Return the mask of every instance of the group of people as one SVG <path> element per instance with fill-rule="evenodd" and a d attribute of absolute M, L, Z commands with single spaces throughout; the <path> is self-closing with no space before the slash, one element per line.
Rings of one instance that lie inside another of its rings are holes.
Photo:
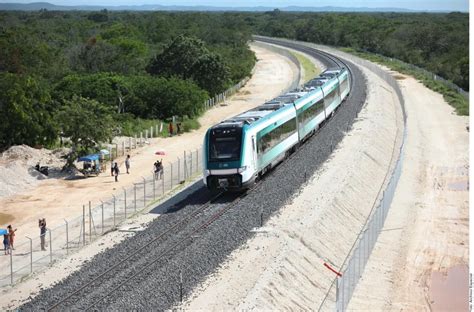
<path fill-rule="evenodd" d="M 111 175 L 115 177 L 115 182 L 118 182 L 118 176 L 120 172 L 120 170 L 117 162 L 114 162 L 112 166 L 111 167 Z M 131 173 L 129 172 L 130 168 L 130 155 L 127 155 L 125 162 L 126 172 L 127 174 Z"/>
<path fill-rule="evenodd" d="M 15 250 L 14 245 L 14 238 L 16 234 L 14 233 L 18 230 L 17 229 L 13 229 L 12 225 L 8 225 L 7 228 L 7 232 L 4 236 L 3 240 L 4 250 L 5 255 L 11 254 L 11 250 Z M 40 236 L 41 246 L 41 250 L 45 252 L 45 238 L 47 229 L 46 226 L 46 221 L 44 217 L 43 219 L 39 219 Z"/>
<path fill-rule="evenodd" d="M 163 165 L 162 158 L 159 162 L 158 159 L 154 164 L 154 174 L 155 180 L 161 179 L 163 176 Z"/>
<path fill-rule="evenodd" d="M 16 233 L 17 229 L 13 229 L 11 225 L 8 225 L 7 228 L 7 232 L 4 236 L 3 242 L 5 255 L 8 255 L 10 252 L 10 250 L 14 250 L 14 243 L 15 231 Z"/>
<path fill-rule="evenodd" d="M 169 137 L 170 135 L 171 137 L 174 133 L 174 129 L 173 122 L 170 122 L 168 126 Z M 179 135 L 182 131 L 182 126 L 181 122 L 177 122 L 176 125 L 176 134 L 178 134 Z"/>

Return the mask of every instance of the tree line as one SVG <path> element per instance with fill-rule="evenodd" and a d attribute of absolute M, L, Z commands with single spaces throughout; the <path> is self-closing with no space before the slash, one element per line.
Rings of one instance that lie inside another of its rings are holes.
<path fill-rule="evenodd" d="M 82 150 L 108 138 L 125 122 L 132 123 L 136 118 L 149 119 L 165 119 L 175 116 L 195 117 L 202 113 L 204 101 L 250 74 L 256 60 L 248 45 L 252 34 L 281 37 L 366 51 L 400 59 L 427 69 L 469 90 L 468 14 L 460 13 L 438 14 L 416 13 L 297 13 L 275 11 L 262 13 L 241 12 L 109 12 L 105 10 L 97 12 L 66 12 L 41 10 L 37 12 L 0 12 L 0 131 L 0 151 L 14 144 L 54 146 L 60 136 L 68 136 L 80 132 L 85 135 L 77 140 L 78 149 Z M 91 133 L 88 127 L 97 127 Z"/>
<path fill-rule="evenodd" d="M 256 34 L 293 39 L 322 44 L 341 47 L 348 47 L 399 59 L 426 69 L 453 82 L 465 90 L 469 91 L 469 14 L 465 13 L 337 13 L 292 13 L 276 10 L 265 13 L 245 13 L 245 20 Z"/>

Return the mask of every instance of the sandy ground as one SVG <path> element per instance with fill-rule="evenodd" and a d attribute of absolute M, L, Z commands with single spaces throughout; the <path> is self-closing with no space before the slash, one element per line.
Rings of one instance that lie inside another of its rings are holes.
<path fill-rule="evenodd" d="M 98 200 L 99 196 L 108 196 L 122 186 L 130 184 L 142 175 L 149 173 L 150 166 L 155 160 L 154 152 L 158 149 L 165 149 L 167 153 L 163 160 L 172 161 L 182 155 L 183 151 L 197 148 L 202 144 L 202 138 L 208 127 L 226 118 L 261 104 L 265 101 L 278 95 L 291 84 L 299 69 L 291 62 L 285 58 L 261 47 L 251 46 L 258 59 L 253 76 L 242 90 L 226 101 L 226 105 L 213 108 L 200 119 L 201 129 L 177 137 L 162 139 L 152 139 L 150 146 L 134 150 L 132 156 L 132 175 L 120 175 L 118 183 L 113 183 L 113 178 L 106 174 L 101 175 L 97 178 L 76 181 L 54 180 L 40 181 L 32 191 L 1 199 L 2 211 L 16 217 L 14 226 L 18 227 L 17 238 L 17 244 L 22 241 L 21 236 L 31 233 L 37 234 L 36 219 L 40 216 L 47 216 L 50 225 L 53 221 L 61 222 L 62 218 L 74 217 L 80 214 L 82 210 L 81 206 L 86 199 Z M 30 278 L 12 288 L 8 287 L 3 289 L 0 296 L 1 310 L 14 308 L 41 289 L 58 281 L 79 268 L 82 263 L 106 248 L 110 247 L 131 235 L 131 233 L 123 230 L 129 228 L 141 227 L 159 215 L 155 214 L 145 214 L 131 220 L 127 220 L 118 231 L 110 233 L 76 253 L 61 261 L 55 263 L 53 267 L 40 273 L 36 273 Z M 23 225 L 17 225 L 23 221 Z"/>
<path fill-rule="evenodd" d="M 452 108 L 443 99 L 441 95 L 428 89 L 411 77 L 406 77 L 399 80 L 406 103 L 408 118 L 408 132 L 404 164 L 399 184 L 383 230 L 378 240 L 359 285 L 349 306 L 349 310 L 394 311 L 468 311 L 468 211 L 469 207 L 468 200 L 468 144 L 469 134 L 466 129 L 469 118 L 455 115 Z"/>
<path fill-rule="evenodd" d="M 186 310 L 218 311 L 226 310 L 317 310 L 331 284 L 336 276 L 323 265 L 327 263 L 336 268 L 340 266 L 356 237 L 358 231 L 362 226 L 383 181 L 388 168 L 392 165 L 393 148 L 399 144 L 401 136 L 401 111 L 392 89 L 386 83 L 370 72 L 364 69 L 369 81 L 367 102 L 353 128 L 343 140 L 329 161 L 314 175 L 292 202 L 282 209 L 278 215 L 273 217 L 261 229 L 255 229 L 256 235 L 241 248 L 235 251 L 213 276 L 209 277 L 180 308 Z M 330 303 L 321 310 L 335 310 Z M 330 295 L 332 301 L 335 295 L 333 291 Z"/>
<path fill-rule="evenodd" d="M 215 107 L 207 112 L 200 118 L 201 128 L 190 133 L 183 134 L 178 137 L 151 139 L 149 146 L 133 150 L 131 156 L 131 175 L 122 174 L 125 170 L 121 167 L 121 173 L 118 184 L 114 182 L 108 171 L 96 177 L 71 181 L 59 179 L 50 179 L 39 181 L 31 190 L 12 196 L 0 198 L 1 212 L 14 218 L 8 221 L 18 228 L 17 239 L 19 244 L 22 236 L 34 236 L 38 235 L 37 219 L 43 217 L 47 219 L 49 228 L 63 223 L 64 218 L 76 217 L 82 213 L 82 205 L 91 200 L 93 207 L 103 200 L 110 198 L 113 193 L 140 180 L 142 176 L 149 176 L 152 171 L 153 164 L 156 159 L 155 150 L 164 149 L 167 155 L 163 157 L 165 162 L 171 162 L 183 155 L 183 151 L 195 150 L 201 146 L 204 134 L 208 127 L 226 118 L 256 106 L 278 95 L 291 84 L 292 79 L 297 75 L 298 68 L 284 57 L 259 47 L 252 47 L 258 59 L 253 77 L 241 91 L 227 101 L 227 105 Z M 123 164 L 123 159 L 119 159 L 119 164 Z"/>

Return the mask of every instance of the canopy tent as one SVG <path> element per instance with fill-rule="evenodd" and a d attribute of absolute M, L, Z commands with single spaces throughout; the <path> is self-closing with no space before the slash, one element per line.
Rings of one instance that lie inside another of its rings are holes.
<path fill-rule="evenodd" d="M 83 161 L 88 162 L 93 162 L 97 160 L 99 160 L 99 154 L 90 154 L 92 155 L 83 156 L 78 159 L 79 162 Z"/>
<path fill-rule="evenodd" d="M 104 155 L 108 155 L 111 153 L 106 149 L 102 149 L 101 148 L 100 153 Z"/>

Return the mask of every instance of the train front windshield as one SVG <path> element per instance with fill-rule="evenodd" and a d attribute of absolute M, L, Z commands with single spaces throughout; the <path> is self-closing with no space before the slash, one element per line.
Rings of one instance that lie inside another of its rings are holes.
<path fill-rule="evenodd" d="M 226 161 L 235 161 L 240 159 L 241 144 L 242 138 L 242 128 L 222 128 L 212 129 L 210 133 L 209 152 L 209 161 L 213 162 Z"/>

